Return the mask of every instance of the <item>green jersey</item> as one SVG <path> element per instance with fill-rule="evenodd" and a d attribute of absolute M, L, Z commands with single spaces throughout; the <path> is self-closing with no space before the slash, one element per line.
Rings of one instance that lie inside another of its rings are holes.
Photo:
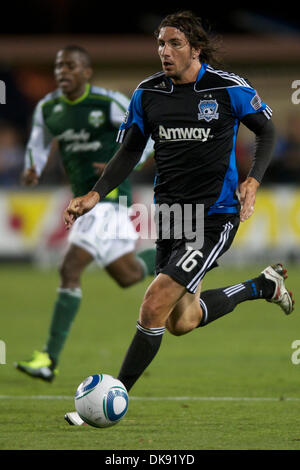
<path fill-rule="evenodd" d="M 93 162 L 108 163 L 120 145 L 116 141 L 117 133 L 129 103 L 128 97 L 120 93 L 87 84 L 84 95 L 74 101 L 69 101 L 59 89 L 47 95 L 37 104 L 34 114 L 32 129 L 25 156 L 25 169 L 34 164 L 38 175 L 40 175 L 48 160 L 52 139 L 57 139 L 63 164 L 71 186 L 74 196 L 81 196 L 90 191 L 98 179 L 97 171 L 93 166 Z M 119 186 L 106 196 L 106 200 L 117 202 L 120 196 L 126 196 L 128 205 L 132 204 L 130 183 L 127 178 Z M 148 147 L 143 154 L 151 153 L 151 149 Z"/>

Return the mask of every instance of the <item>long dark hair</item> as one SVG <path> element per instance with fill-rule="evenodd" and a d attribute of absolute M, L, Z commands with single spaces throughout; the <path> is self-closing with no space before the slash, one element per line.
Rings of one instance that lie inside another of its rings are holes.
<path fill-rule="evenodd" d="M 219 36 L 214 35 L 208 30 L 204 29 L 201 18 L 197 17 L 192 11 L 182 11 L 170 14 L 163 19 L 154 34 L 157 39 L 161 28 L 169 26 L 174 27 L 184 33 L 191 47 L 196 48 L 201 48 L 201 52 L 199 58 L 200 62 L 207 63 L 214 65 L 218 65 L 221 63 L 218 57 L 221 40 Z"/>

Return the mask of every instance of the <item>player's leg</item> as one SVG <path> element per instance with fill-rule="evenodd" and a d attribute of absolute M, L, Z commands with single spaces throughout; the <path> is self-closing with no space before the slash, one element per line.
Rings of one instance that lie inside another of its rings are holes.
<path fill-rule="evenodd" d="M 174 281 L 168 276 L 163 274 L 159 274 L 150 285 L 145 294 L 144 300 L 141 306 L 137 329 L 123 362 L 118 377 L 129 391 L 140 376 L 155 357 L 159 349 L 165 328 L 165 324 L 168 316 L 178 301 L 185 293 L 185 288 Z M 82 425 L 83 422 L 76 412 L 70 412 L 65 414 L 65 420 L 71 425 Z"/>
<path fill-rule="evenodd" d="M 186 251 L 185 246 L 178 246 L 169 257 L 167 265 L 163 267 L 162 272 L 168 274 L 185 286 L 188 292 L 177 304 L 167 320 L 166 326 L 173 335 L 182 335 L 199 326 L 203 326 L 233 311 L 237 305 L 245 301 L 260 299 L 264 299 L 277 304 L 281 307 L 286 315 L 292 312 L 294 303 L 291 293 L 287 291 L 284 281 L 287 276 L 286 271 L 280 264 L 268 267 L 257 277 L 222 288 L 203 291 L 200 299 L 201 282 L 207 271 L 217 265 L 215 260 L 229 249 L 237 230 L 238 222 L 235 216 L 217 216 L 207 219 L 204 235 L 204 241 L 201 251 L 195 250 Z"/>
<path fill-rule="evenodd" d="M 76 315 L 80 307 L 82 297 L 81 284 L 81 276 L 84 270 L 93 260 L 92 255 L 81 247 L 71 244 L 64 258 L 60 268 L 60 287 L 58 290 L 58 295 L 55 303 L 49 331 L 49 336 L 45 345 L 44 349 L 57 364 L 62 350 Z"/>
<path fill-rule="evenodd" d="M 281 307 L 286 315 L 292 312 L 294 302 L 292 298 L 292 294 L 287 291 L 284 281 L 287 276 L 286 271 L 280 264 L 267 267 L 259 276 L 238 283 L 217 289 L 203 291 L 199 300 L 199 286 L 207 271 L 216 265 L 216 260 L 229 249 L 237 230 L 238 222 L 234 216 L 229 216 L 226 221 L 226 216 L 215 217 L 206 219 L 204 242 L 201 252 L 202 256 L 195 256 L 192 250 L 190 256 L 183 255 L 181 260 L 177 261 L 178 254 L 164 270 L 186 285 L 188 292 L 195 295 L 195 299 L 187 294 L 178 304 L 168 319 L 167 326 L 171 333 L 178 335 L 183 334 L 198 326 L 204 326 L 221 317 L 233 311 L 240 303 L 251 300 L 264 299 L 277 304 Z M 198 310 L 198 300 L 201 307 L 201 319 L 197 326 Z"/>
<path fill-rule="evenodd" d="M 127 253 L 121 254 L 128 249 L 128 248 L 123 241 L 122 246 L 118 249 L 119 242 L 117 241 L 112 243 L 112 248 L 115 254 L 117 249 L 120 255 L 118 258 L 108 264 L 105 268 L 109 275 L 117 282 L 119 286 L 125 288 L 143 280 L 148 275 L 154 275 L 155 261 L 155 250 L 151 249 L 145 250 L 139 253 L 135 253 L 135 251 L 131 251 Z M 131 247 L 132 242 L 129 243 Z"/>
<path fill-rule="evenodd" d="M 82 297 L 80 280 L 83 270 L 90 264 L 93 259 L 90 253 L 78 246 L 71 244 L 62 262 L 60 269 L 60 285 L 54 306 L 49 329 L 49 335 L 42 352 L 35 351 L 31 360 L 19 362 L 16 365 L 18 369 L 33 377 L 41 378 L 47 381 L 52 381 L 57 372 L 56 368 L 61 354 L 75 317 L 79 309 Z"/>
<path fill-rule="evenodd" d="M 293 311 L 294 301 L 292 297 L 292 293 L 287 290 L 284 282 L 287 277 L 287 272 L 281 264 L 275 264 L 264 269 L 260 275 L 251 279 L 226 287 L 204 291 L 201 295 L 201 304 L 203 311 L 203 316 L 199 326 L 204 326 L 221 317 L 233 311 L 240 303 L 251 300 L 264 299 L 270 302 L 278 304 L 285 314 L 289 314 Z"/>
<path fill-rule="evenodd" d="M 97 204 L 93 211 L 89 226 L 87 223 L 85 234 L 86 241 L 93 250 L 95 262 L 100 266 L 105 268 L 109 275 L 122 287 L 128 287 L 142 280 L 148 275 L 154 275 L 155 263 L 155 249 L 148 249 L 135 253 L 138 235 L 128 215 L 127 208 L 118 204 L 109 202 Z"/>
<path fill-rule="evenodd" d="M 177 304 L 167 320 L 166 326 L 170 333 L 177 336 L 185 334 L 197 327 L 202 327 L 233 311 L 240 303 L 251 300 L 264 299 L 268 301 L 279 305 L 285 314 L 289 314 L 293 311 L 294 301 L 292 297 L 292 293 L 287 291 L 284 282 L 287 276 L 287 272 L 280 263 L 266 268 L 258 277 L 233 285 L 217 289 L 213 289 L 202 292 L 200 298 L 199 286 L 195 295 L 187 293 Z"/>
<path fill-rule="evenodd" d="M 150 285 L 146 292 L 140 311 L 136 332 L 127 352 L 121 367 L 118 377 L 124 384 L 129 391 L 154 358 L 159 350 L 168 317 L 177 303 L 185 293 L 185 288 L 167 275 L 163 274 L 159 274 Z"/>
<path fill-rule="evenodd" d="M 201 284 L 200 283 L 195 294 L 193 294 L 186 292 L 184 296 L 180 299 L 172 311 L 168 318 L 166 323 L 166 327 L 170 333 L 176 336 L 180 336 L 185 334 L 189 332 L 198 327 L 202 320 L 203 314 L 200 302 Z"/>

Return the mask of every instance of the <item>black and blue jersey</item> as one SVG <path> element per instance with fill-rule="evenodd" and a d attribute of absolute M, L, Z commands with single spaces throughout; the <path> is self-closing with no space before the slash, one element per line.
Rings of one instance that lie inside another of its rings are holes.
<path fill-rule="evenodd" d="M 239 202 L 236 193 L 238 178 L 235 149 L 237 134 L 240 122 L 247 121 L 251 115 L 259 115 L 259 121 L 262 127 L 270 118 L 273 112 L 260 98 L 256 91 L 247 80 L 235 74 L 215 69 L 202 63 L 196 82 L 176 86 L 162 71 L 142 81 L 133 94 L 127 113 L 118 133 L 118 141 L 123 143 L 126 133 L 133 127 L 137 127 L 146 144 L 150 135 L 155 143 L 156 176 L 154 190 L 156 204 L 189 203 L 200 203 L 205 205 L 206 213 L 239 213 Z"/>

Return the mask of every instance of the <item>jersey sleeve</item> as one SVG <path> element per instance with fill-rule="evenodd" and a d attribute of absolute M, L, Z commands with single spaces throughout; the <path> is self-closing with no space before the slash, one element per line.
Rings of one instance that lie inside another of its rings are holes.
<path fill-rule="evenodd" d="M 123 94 L 119 92 L 115 92 L 113 96 L 113 99 L 111 103 L 110 110 L 110 120 L 113 126 L 119 129 L 120 126 L 123 121 L 125 112 L 128 108 L 130 101 L 128 97 L 127 97 Z"/>
<path fill-rule="evenodd" d="M 233 115 L 241 121 L 246 115 L 256 113 L 263 113 L 266 119 L 270 119 L 272 115 L 272 111 L 270 107 L 265 104 L 261 99 L 256 90 L 251 87 L 241 86 L 235 86 L 227 88 L 227 90 L 230 97 Z"/>
<path fill-rule="evenodd" d="M 121 143 L 123 142 L 126 131 L 130 129 L 135 123 L 147 141 L 150 135 L 151 134 L 147 130 L 147 126 L 145 125 L 145 121 L 144 114 L 142 106 L 142 98 L 143 90 L 136 89 L 133 94 L 127 111 L 124 119 L 120 127 L 118 136 L 117 140 Z"/>
<path fill-rule="evenodd" d="M 124 118 L 120 126 L 116 142 L 123 143 L 126 135 L 129 130 L 131 130 L 126 139 L 126 146 L 135 150 L 143 149 L 143 152 L 139 161 L 134 170 L 139 170 L 149 157 L 153 156 L 154 150 L 154 142 L 150 136 L 150 132 L 147 133 L 142 108 L 142 90 L 136 90 L 133 95 Z"/>
<path fill-rule="evenodd" d="M 28 169 L 30 167 L 34 165 L 36 170 L 37 175 L 40 176 L 47 162 L 48 158 L 50 152 L 51 144 L 53 137 L 49 130 L 44 121 L 42 109 L 42 100 L 36 107 L 34 112 L 33 119 L 32 128 L 25 152 L 25 156 L 24 169 Z"/>

